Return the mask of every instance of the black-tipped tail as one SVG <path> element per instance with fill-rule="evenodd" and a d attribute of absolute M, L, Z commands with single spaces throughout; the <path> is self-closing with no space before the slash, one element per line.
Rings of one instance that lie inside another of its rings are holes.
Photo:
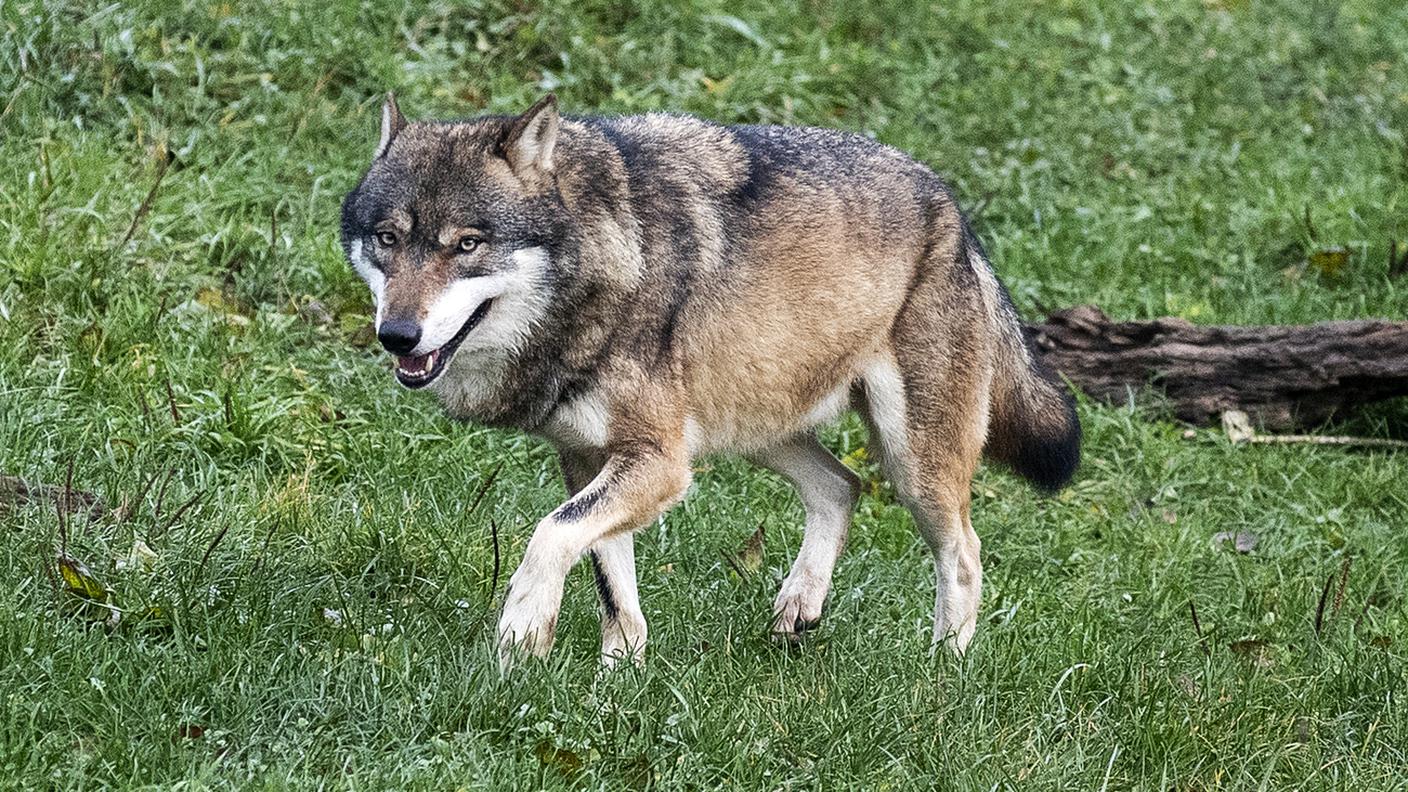
<path fill-rule="evenodd" d="M 1007 377 L 1006 387 L 997 389 L 986 451 L 990 457 L 1004 464 L 1038 488 L 1049 493 L 1058 491 L 1072 479 L 1080 463 L 1081 429 L 1072 398 L 1066 388 L 1038 363 L 1027 358 L 1019 370 L 999 372 L 999 377 Z"/>

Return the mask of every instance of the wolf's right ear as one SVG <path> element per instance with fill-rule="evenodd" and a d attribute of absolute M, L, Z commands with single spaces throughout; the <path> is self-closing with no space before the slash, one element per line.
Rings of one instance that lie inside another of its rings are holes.
<path fill-rule="evenodd" d="M 378 159 L 385 154 L 394 139 L 406 125 L 406 121 L 398 106 L 393 92 L 388 92 L 382 107 L 380 140 L 374 155 L 373 160 Z"/>

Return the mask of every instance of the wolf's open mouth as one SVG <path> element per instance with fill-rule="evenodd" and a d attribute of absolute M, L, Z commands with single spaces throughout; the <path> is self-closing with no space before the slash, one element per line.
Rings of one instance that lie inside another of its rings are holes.
<path fill-rule="evenodd" d="M 441 347 L 426 354 L 412 357 L 397 357 L 396 376 L 402 385 L 411 389 L 421 388 L 429 384 L 441 374 L 459 346 L 468 335 L 482 320 L 487 313 L 492 302 L 492 298 L 486 300 L 479 305 L 452 339 Z"/>

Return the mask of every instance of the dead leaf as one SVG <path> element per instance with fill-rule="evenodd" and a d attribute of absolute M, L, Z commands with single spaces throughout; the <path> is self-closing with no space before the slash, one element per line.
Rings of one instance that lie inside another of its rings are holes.
<path fill-rule="evenodd" d="M 112 602 L 113 590 L 105 586 L 89 569 L 84 563 L 66 554 L 60 554 L 56 561 L 66 589 L 79 600 L 78 607 L 71 609 L 71 614 L 95 622 L 102 621 L 110 628 L 118 627 L 123 614 Z"/>
<path fill-rule="evenodd" d="M 1297 716 L 1294 721 L 1294 726 L 1295 742 L 1304 745 L 1310 744 L 1311 738 L 1310 719 L 1304 716 Z"/>
<path fill-rule="evenodd" d="M 172 738 L 172 743 L 178 743 L 184 740 L 199 740 L 205 735 L 205 728 L 197 724 L 187 723 L 179 724 L 174 732 Z"/>
<path fill-rule="evenodd" d="M 109 597 L 109 591 L 91 572 L 84 563 L 68 555 L 59 555 L 58 561 L 59 570 L 65 584 L 70 592 L 82 598 L 100 603 L 106 603 Z"/>
<path fill-rule="evenodd" d="M 1229 643 L 1229 649 L 1240 656 L 1244 657 L 1255 666 L 1259 668 L 1269 668 L 1274 664 L 1271 644 L 1265 640 L 1257 639 L 1243 639 Z"/>
<path fill-rule="evenodd" d="M 1331 247 L 1317 250 L 1311 253 L 1308 258 L 1309 264 L 1325 276 L 1335 277 L 1341 274 L 1350 258 L 1348 249 L 1341 247 Z"/>
<path fill-rule="evenodd" d="M 1211 542 L 1214 549 L 1220 549 L 1230 542 L 1235 551 L 1243 554 L 1250 553 L 1256 548 L 1259 542 L 1259 536 L 1249 531 L 1242 530 L 1237 532 L 1222 531 L 1213 535 Z"/>
<path fill-rule="evenodd" d="M 1190 699 L 1197 700 L 1201 698 L 1202 694 L 1201 687 L 1193 677 L 1185 673 L 1177 675 L 1176 681 L 1177 685 Z"/>
<path fill-rule="evenodd" d="M 714 95 L 719 95 L 725 93 L 734 81 L 735 75 L 729 75 L 719 80 L 714 80 L 706 76 L 700 76 L 700 82 L 705 88 L 707 93 Z"/>
<path fill-rule="evenodd" d="M 1229 439 L 1234 443 L 1242 443 L 1250 440 L 1255 436 L 1255 432 L 1251 425 L 1250 419 L 1246 412 L 1236 410 L 1230 410 L 1222 413 L 1222 425 Z"/>
<path fill-rule="evenodd" d="M 583 761 L 575 752 L 557 747 L 547 740 L 543 740 L 536 744 L 534 752 L 542 765 L 551 768 L 568 777 L 576 777 L 583 768 Z"/>
<path fill-rule="evenodd" d="M 115 565 L 118 570 L 129 570 L 150 571 L 159 557 L 142 539 L 138 538 L 133 541 L 133 546 L 126 557 L 118 559 Z"/>
<path fill-rule="evenodd" d="M 203 288 L 196 293 L 195 303 L 225 317 L 230 324 L 239 325 L 247 325 L 254 313 L 253 309 L 241 301 L 238 297 L 226 290 L 211 288 Z"/>
<path fill-rule="evenodd" d="M 763 560 L 764 538 L 764 524 L 760 523 L 757 529 L 749 538 L 738 552 L 726 559 L 741 577 L 756 572 L 761 568 Z"/>
<path fill-rule="evenodd" d="M 622 772 L 622 778 L 627 788 L 638 790 L 649 789 L 655 780 L 656 775 L 652 768 L 649 757 L 645 754 L 640 754 L 627 763 Z"/>

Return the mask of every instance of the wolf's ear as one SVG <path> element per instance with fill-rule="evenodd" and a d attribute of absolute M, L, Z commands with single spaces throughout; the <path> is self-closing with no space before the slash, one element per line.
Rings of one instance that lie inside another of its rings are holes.
<path fill-rule="evenodd" d="M 398 106 L 393 92 L 388 92 L 382 107 L 380 140 L 374 155 L 373 159 L 378 159 L 385 154 L 394 139 L 406 125 L 406 121 Z"/>
<path fill-rule="evenodd" d="M 549 93 L 510 123 L 502 144 L 503 154 L 515 173 L 521 177 L 531 176 L 533 169 L 547 174 L 553 170 L 553 155 L 560 125 L 556 96 Z"/>

